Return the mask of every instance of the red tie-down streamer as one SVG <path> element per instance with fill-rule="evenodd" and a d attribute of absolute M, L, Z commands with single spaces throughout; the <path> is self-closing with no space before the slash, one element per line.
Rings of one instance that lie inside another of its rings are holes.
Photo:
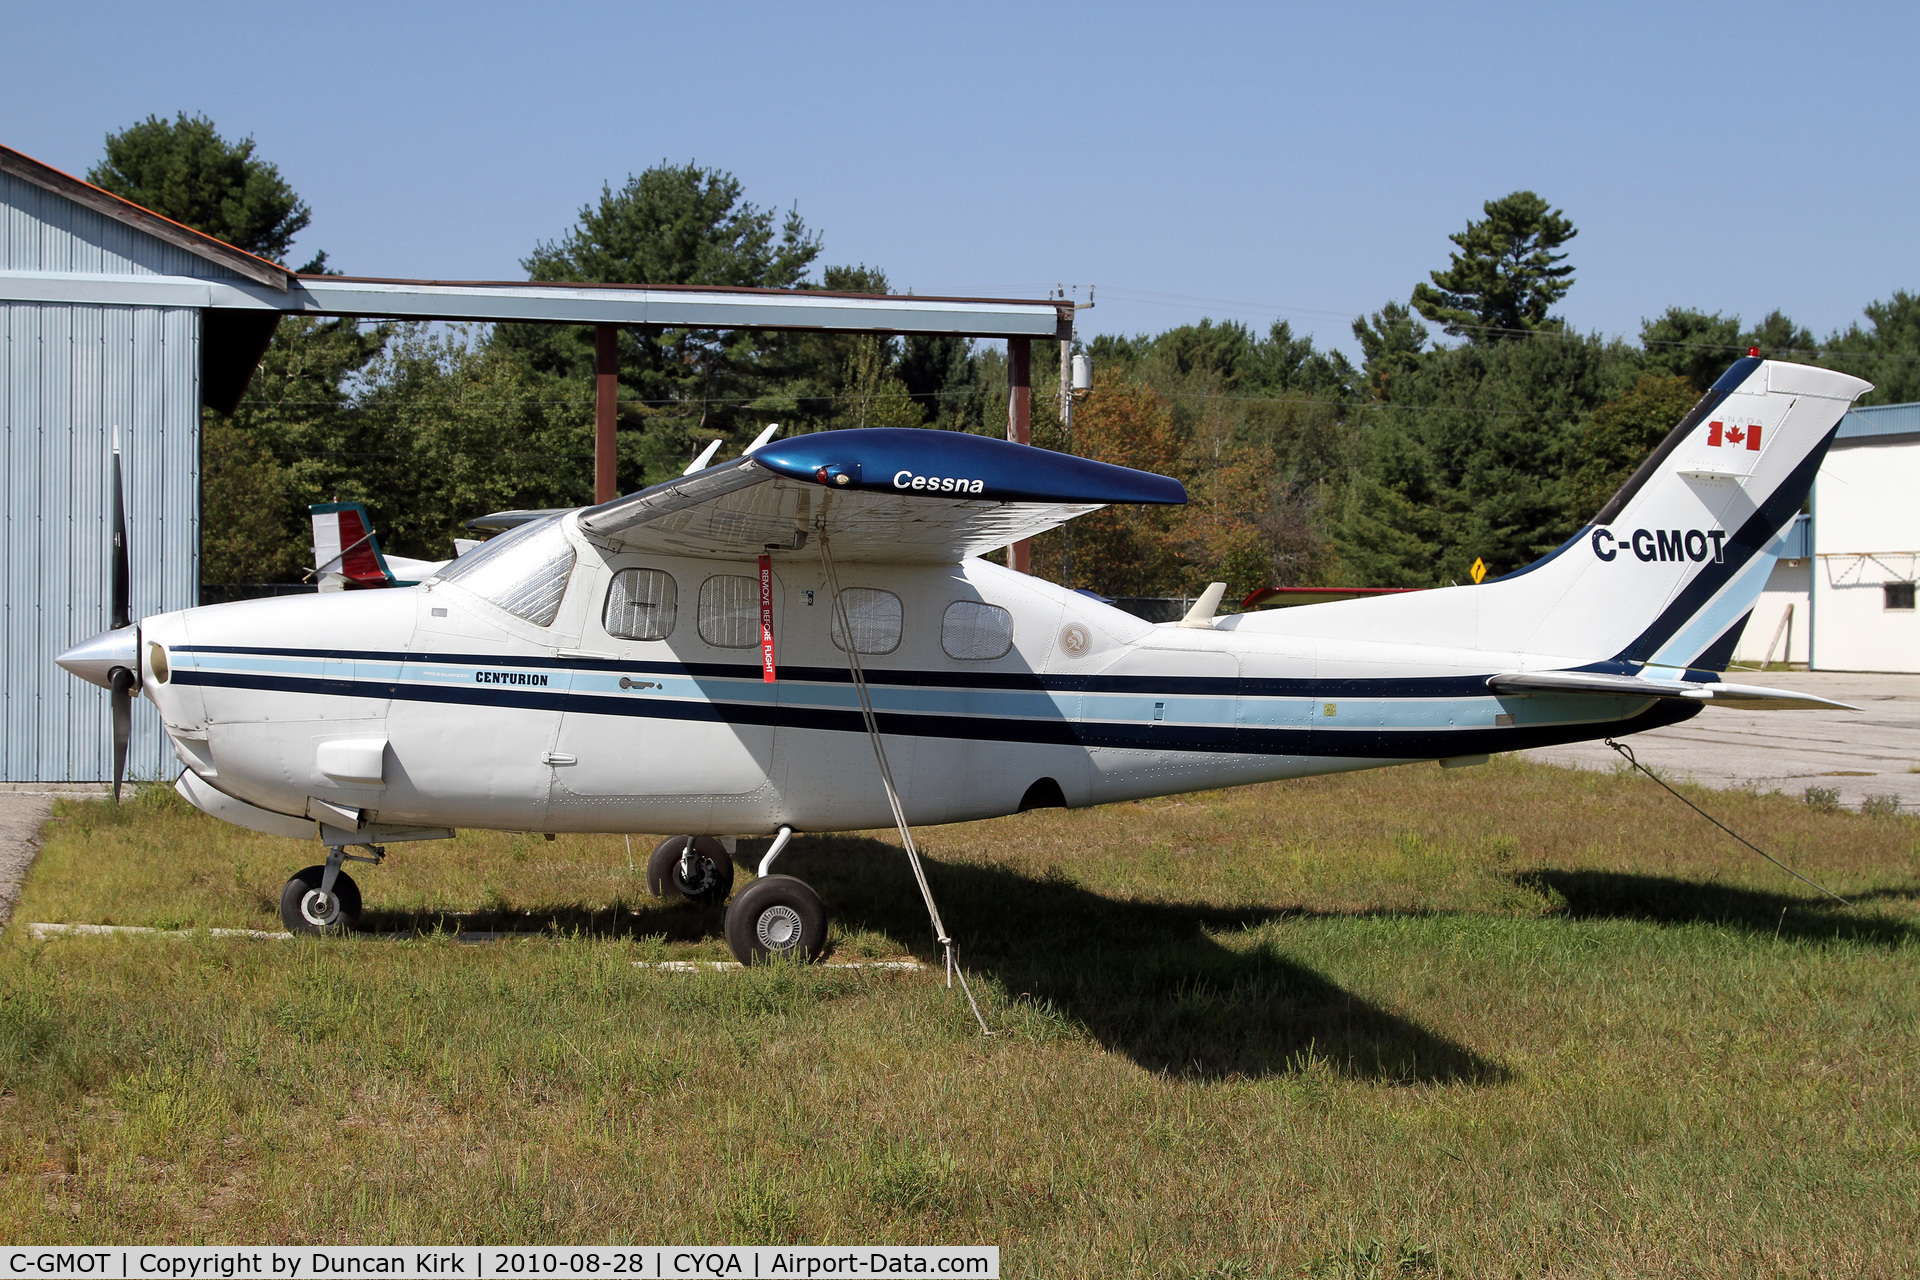
<path fill-rule="evenodd" d="M 759 598 L 761 633 L 761 652 L 763 672 L 763 682 L 772 682 L 776 680 L 772 574 L 770 556 L 763 554 L 759 557 Z"/>

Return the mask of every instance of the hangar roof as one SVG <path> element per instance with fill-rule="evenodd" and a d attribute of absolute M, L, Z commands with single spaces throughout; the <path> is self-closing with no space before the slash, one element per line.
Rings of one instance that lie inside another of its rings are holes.
<path fill-rule="evenodd" d="M 7 173 L 130 226 L 234 272 L 246 280 L 284 293 L 295 275 L 288 268 L 252 254 L 172 220 L 6 146 L 0 144 L 0 173 Z M 0 297 L 11 296 L 0 289 Z"/>
<path fill-rule="evenodd" d="M 2 145 L 0 169 L 222 266 L 240 278 L 229 281 L 177 275 L 0 270 L 0 300 L 194 308 L 252 313 L 264 322 L 271 313 L 433 320 L 636 325 L 681 328 L 793 329 L 844 332 L 951 334 L 999 338 L 1057 338 L 1071 335 L 1072 304 L 1060 301 L 885 295 L 684 285 L 643 285 L 502 281 L 445 281 L 302 275 L 221 242 Z"/>
<path fill-rule="evenodd" d="M 1836 444 L 1852 441 L 1892 436 L 1920 435 L 1920 403 L 1899 403 L 1885 405 L 1856 407 L 1843 416 L 1836 435 Z"/>

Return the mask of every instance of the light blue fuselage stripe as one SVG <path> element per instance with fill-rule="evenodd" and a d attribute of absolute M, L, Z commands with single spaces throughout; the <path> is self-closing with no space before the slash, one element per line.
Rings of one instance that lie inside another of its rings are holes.
<path fill-rule="evenodd" d="M 1613 718 L 1590 698 L 1556 696 L 1384 698 L 1342 696 L 1332 701 L 1337 714 L 1324 716 L 1325 702 L 1313 698 L 1048 691 L 881 685 L 868 686 L 876 711 L 980 718 L 1060 720 L 1121 724 L 1147 723 L 1226 728 L 1433 729 L 1490 727 L 1499 713 L 1512 712 L 1516 724 L 1582 723 Z M 659 687 L 621 690 L 618 672 L 539 669 L 549 692 L 629 704 L 638 699 L 851 710 L 858 705 L 851 685 L 648 673 L 643 680 Z M 175 661 L 194 670 L 312 678 L 376 686 L 475 687 L 477 671 L 514 671 L 514 660 L 504 656 L 490 666 L 182 652 Z M 366 697 L 388 697 L 385 688 L 375 688 Z"/>

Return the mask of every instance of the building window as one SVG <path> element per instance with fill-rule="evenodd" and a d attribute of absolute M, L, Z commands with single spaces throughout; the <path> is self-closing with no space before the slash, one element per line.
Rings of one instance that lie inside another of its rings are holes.
<path fill-rule="evenodd" d="M 671 575 L 659 570 L 631 568 L 616 572 L 608 589 L 603 618 L 605 631 L 611 636 L 633 640 L 658 640 L 666 638 L 674 627 L 677 609 L 677 586 Z"/>
<path fill-rule="evenodd" d="M 899 597 L 890 591 L 868 588 L 845 588 L 839 595 L 853 634 L 855 649 L 862 654 L 886 654 L 897 648 L 901 640 L 903 609 Z M 831 635 L 834 645 L 843 650 L 848 648 L 837 609 L 832 619 Z"/>
<path fill-rule="evenodd" d="M 1888 610 L 1911 611 L 1915 609 L 1915 583 L 1911 582 L 1883 584 L 1884 598 L 1884 608 Z"/>
<path fill-rule="evenodd" d="M 1013 622 L 1010 612 L 998 606 L 974 601 L 955 601 L 949 605 L 943 617 L 942 646 L 948 656 L 961 660 L 992 660 L 1003 656 L 1012 648 Z"/>
<path fill-rule="evenodd" d="M 697 626 L 700 637 L 712 646 L 731 648 L 752 648 L 760 642 L 759 610 L 759 585 L 756 578 L 736 575 L 715 575 L 702 582 L 698 598 Z"/>

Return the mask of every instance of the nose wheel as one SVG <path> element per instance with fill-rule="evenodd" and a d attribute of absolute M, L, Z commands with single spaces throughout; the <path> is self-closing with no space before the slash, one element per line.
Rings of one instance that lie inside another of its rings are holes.
<path fill-rule="evenodd" d="M 378 864 L 384 859 L 385 849 L 367 845 L 370 854 L 351 854 L 341 847 L 330 848 L 326 863 L 305 868 L 293 875 L 284 887 L 280 901 L 280 913 L 285 928 L 297 935 L 331 935 L 349 933 L 357 927 L 362 911 L 362 898 L 357 883 L 341 869 L 347 860 Z"/>
<path fill-rule="evenodd" d="M 336 874 L 331 892 L 322 888 L 326 871 L 325 866 L 315 865 L 296 872 L 283 889 L 280 904 L 281 918 L 288 930 L 296 934 L 318 935 L 348 933 L 356 927 L 362 911 L 362 896 L 355 881 L 343 872 Z"/>

